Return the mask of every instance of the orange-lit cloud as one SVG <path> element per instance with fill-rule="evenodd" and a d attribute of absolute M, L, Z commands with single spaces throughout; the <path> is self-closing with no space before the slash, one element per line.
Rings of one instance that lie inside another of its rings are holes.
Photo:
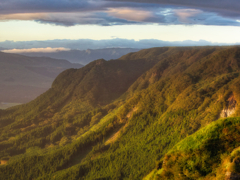
<path fill-rule="evenodd" d="M 236 21 L 240 18 L 240 5 L 239 0 L 206 0 L 202 1 L 196 0 L 56 0 L 39 0 L 41 1 L 33 0 L 0 0 L 0 21 L 23 20 L 29 20 L 38 22 L 63 26 L 88 25 L 112 26 L 117 25 L 137 24 L 156 23 L 169 25 L 174 24 L 190 24 L 213 25 L 240 26 L 240 22 Z M 160 13 L 170 9 L 172 13 L 166 14 Z"/>
<path fill-rule="evenodd" d="M 39 22 L 48 23 L 59 25 L 72 26 L 76 24 L 86 24 L 97 23 L 103 21 L 102 19 L 96 16 L 90 12 L 84 12 L 86 13 L 78 12 L 63 12 L 59 13 L 55 12 L 50 12 L 52 13 L 24 13 L 10 14 L 6 14 L 0 15 L 0 21 L 17 20 L 34 20 Z"/>
<path fill-rule="evenodd" d="M 33 52 L 35 53 L 40 52 L 49 53 L 61 51 L 69 51 L 70 49 L 62 47 L 54 48 L 48 47 L 46 48 L 39 48 L 23 49 L 16 49 L 4 50 L 1 52 L 10 53 L 33 53 Z"/>
<path fill-rule="evenodd" d="M 202 13 L 202 12 L 201 10 L 193 9 L 177 9 L 173 11 L 175 12 L 175 13 L 178 17 L 181 22 L 185 23 L 189 23 L 189 18 L 192 17 L 196 16 L 197 15 Z"/>
<path fill-rule="evenodd" d="M 48 18 L 48 14 L 46 13 L 19 13 L 15 14 L 4 14 L 0 16 L 0 20 L 31 20 L 40 19 L 44 19 Z"/>
<path fill-rule="evenodd" d="M 149 11 L 140 10 L 128 8 L 108 8 L 110 9 L 106 12 L 110 15 L 118 18 L 127 20 L 132 21 L 136 21 L 140 22 L 152 17 L 154 17 L 153 13 Z"/>

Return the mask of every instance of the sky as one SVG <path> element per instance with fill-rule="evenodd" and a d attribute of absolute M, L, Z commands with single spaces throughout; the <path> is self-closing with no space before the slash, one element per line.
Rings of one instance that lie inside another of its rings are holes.
<path fill-rule="evenodd" d="M 87 39 L 96 42 L 104 40 L 109 42 L 115 39 L 130 40 L 141 42 L 141 40 L 156 40 L 170 42 L 180 42 L 188 40 L 199 42 L 205 41 L 215 44 L 223 43 L 228 44 L 240 44 L 240 0 L 146 0 L 40 0 L 0 0 L 0 47 L 3 49 L 19 48 L 17 49 L 25 48 L 24 43 L 34 45 L 27 48 L 44 48 L 44 46 L 37 47 L 35 41 L 45 42 L 45 47 L 47 42 L 55 40 L 65 40 L 65 44 L 60 47 L 54 47 L 55 48 L 62 48 L 71 40 L 73 42 Z M 12 42 L 16 46 L 7 47 L 8 42 Z M 18 42 L 22 42 L 22 47 L 20 47 Z M 52 48 L 52 45 L 47 48 Z"/>

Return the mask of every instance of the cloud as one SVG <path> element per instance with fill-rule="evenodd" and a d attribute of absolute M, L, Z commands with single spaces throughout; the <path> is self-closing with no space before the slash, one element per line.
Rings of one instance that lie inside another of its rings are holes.
<path fill-rule="evenodd" d="M 35 0 L 1 0 L 0 5 L 0 10 L 1 14 L 5 14 L 26 13 L 39 13 L 46 12 L 74 12 L 82 10 L 83 11 L 93 10 L 100 9 L 103 7 L 103 2 L 99 0 L 43 0 L 39 1 Z"/>
<path fill-rule="evenodd" d="M 240 22 L 236 21 L 240 19 L 240 4 L 239 0 L 170 0 L 172 1 L 166 0 L 43 0 L 39 1 L 35 0 L 0 0 L 0 21 L 19 20 L 28 20 L 64 26 L 69 26 L 91 24 L 105 26 L 132 24 L 137 24 L 154 23 L 167 25 L 170 24 L 188 24 L 215 25 L 223 25 L 240 26 Z"/>
<path fill-rule="evenodd" d="M 215 13 L 208 13 L 201 10 L 195 9 L 185 9 L 177 8 L 179 9 L 169 8 L 156 8 L 152 9 L 132 8 L 108 8 L 104 11 L 88 12 L 64 12 L 42 13 L 24 13 L 8 14 L 4 14 L 0 16 L 0 21 L 15 20 L 33 20 L 42 23 L 52 24 L 64 26 L 72 26 L 80 24 L 84 25 L 88 24 L 106 26 L 118 25 L 131 24 L 154 23 L 166 25 L 171 24 L 189 24 L 212 25 L 230 25 L 239 26 L 240 22 L 234 19 L 221 17 Z"/>
<path fill-rule="evenodd" d="M 121 2 L 126 2 L 145 3 L 150 3 L 162 5 L 167 6 L 172 6 L 184 8 L 188 8 L 199 9 L 210 12 L 215 12 L 227 17 L 239 17 L 240 15 L 240 10 L 239 12 L 240 7 L 240 3 L 239 0 L 170 0 L 172 1 L 166 0 L 108 0 L 106 1 Z"/>
<path fill-rule="evenodd" d="M 43 19 L 47 18 L 47 14 L 45 13 L 18 13 L 16 14 L 5 14 L 0 16 L 0 20 L 30 20 Z"/>
<path fill-rule="evenodd" d="M 2 50 L 2 52 L 9 53 L 38 53 L 40 52 L 45 53 L 49 53 L 61 51 L 71 51 L 69 50 L 71 49 L 62 47 L 54 48 L 49 47 L 45 48 L 38 48 L 22 49 L 14 49 L 6 50 Z"/>
<path fill-rule="evenodd" d="M 174 10 L 175 14 L 179 17 L 180 21 L 184 23 L 189 23 L 189 18 L 191 17 L 195 17 L 197 15 L 202 13 L 202 11 L 194 9 L 178 9 Z"/>
<path fill-rule="evenodd" d="M 125 19 L 129 21 L 135 21 L 140 22 L 150 18 L 154 17 L 153 13 L 149 11 L 140 10 L 128 8 L 109 8 L 109 10 L 107 11 L 109 15 L 116 17 L 120 19 Z"/>
<path fill-rule="evenodd" d="M 144 20 L 145 19 L 152 17 L 152 13 L 150 12 L 131 9 L 112 9 L 112 8 L 102 12 L 101 11 L 93 12 L 74 12 L 52 13 L 25 13 L 9 14 L 5 14 L 0 16 L 0 21 L 15 20 L 33 20 L 42 23 L 59 25 L 66 26 L 73 26 L 79 24 L 83 25 L 90 24 L 95 24 L 105 26 L 115 25 L 130 24 L 135 24 Z"/>
<path fill-rule="evenodd" d="M 113 18 L 109 18 L 107 17 L 107 13 L 97 13 L 99 12 L 91 13 L 88 12 L 84 13 L 79 12 L 81 13 L 75 12 L 77 13 L 72 12 L 68 13 L 69 12 L 65 12 L 61 13 L 25 13 L 11 14 L 1 15 L 0 18 L 1 21 L 14 20 L 33 20 L 42 23 L 52 24 L 66 26 L 73 26 L 77 24 L 91 24 L 106 25 L 110 25 L 111 22 L 120 22 L 120 20 L 113 20 Z"/>

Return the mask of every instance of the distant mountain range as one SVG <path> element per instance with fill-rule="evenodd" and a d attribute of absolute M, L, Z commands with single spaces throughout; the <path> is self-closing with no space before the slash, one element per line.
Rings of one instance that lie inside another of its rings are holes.
<path fill-rule="evenodd" d="M 233 45 L 235 44 L 217 43 L 211 42 L 203 40 L 195 41 L 190 40 L 180 41 L 164 41 L 156 39 L 142 39 L 138 40 L 130 39 L 125 39 L 115 38 L 113 39 L 94 40 L 90 39 L 79 39 L 75 40 L 65 39 L 61 39 L 41 41 L 6 41 L 0 42 L 0 47 L 4 48 L 5 50 L 18 49 L 44 48 L 50 47 L 53 48 L 57 48 L 61 47 L 69 49 L 77 49 L 79 50 L 94 49 L 119 48 L 128 48 L 143 49 L 155 47 L 178 46 L 212 46 Z M 238 42 L 234 45 L 239 44 Z"/>
<path fill-rule="evenodd" d="M 108 60 L 113 59 L 117 59 L 126 54 L 133 52 L 139 51 L 141 49 L 125 48 L 108 48 L 104 49 L 96 49 L 78 50 L 62 51 L 47 53 L 41 52 L 21 53 L 23 55 L 37 57 L 49 57 L 59 59 L 65 59 L 73 63 L 79 63 L 85 65 L 94 60 L 104 58 L 102 59 Z"/>
<path fill-rule="evenodd" d="M 43 57 L 31 57 L 20 55 L 0 52 L 0 102 L 13 102 L 24 103 L 32 100 L 45 91 L 50 88 L 53 81 L 59 73 L 69 68 L 79 68 L 84 66 L 76 63 L 71 63 L 66 60 L 60 60 L 51 58 Z"/>

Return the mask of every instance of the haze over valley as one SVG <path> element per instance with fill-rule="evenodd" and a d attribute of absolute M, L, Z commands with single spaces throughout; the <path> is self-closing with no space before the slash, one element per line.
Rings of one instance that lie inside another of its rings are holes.
<path fill-rule="evenodd" d="M 79 68 L 84 65 L 78 64 L 74 64 L 69 62 L 65 60 L 60 60 L 44 57 L 30 57 L 14 54 L 4 53 L 0 52 L 0 102 L 11 103 L 25 103 L 30 101 L 34 99 L 38 96 L 46 91 L 50 88 L 53 81 L 57 76 L 61 72 L 69 68 Z"/>

